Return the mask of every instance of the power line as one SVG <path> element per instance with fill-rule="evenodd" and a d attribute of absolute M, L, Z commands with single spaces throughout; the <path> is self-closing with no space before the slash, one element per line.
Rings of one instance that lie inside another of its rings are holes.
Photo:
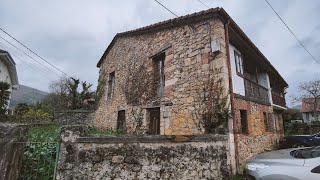
<path fill-rule="evenodd" d="M 42 72 L 44 76 L 40 76 L 43 77 L 45 77 L 49 79 L 50 80 L 54 79 L 53 78 L 49 76 L 46 72 L 40 71 L 38 71 L 42 69 L 35 69 L 39 67 L 35 66 L 31 66 L 34 65 L 30 63 L 17 56 L 16 54 L 12 53 L 12 48 L 11 50 L 1 42 L 0 43 L 0 47 L 4 48 L 3 49 L 8 51 L 9 53 L 10 51 L 10 55 L 11 55 L 18 59 L 25 64 L 36 71 Z"/>
<path fill-rule="evenodd" d="M 198 0 L 201 4 L 208 8 L 211 8 L 208 6 L 200 0 Z"/>
<path fill-rule="evenodd" d="M 17 42 L 24 47 L 34 54 L 41 59 L 56 69 L 65 75 L 69 77 L 72 77 L 70 76 L 66 73 L 61 70 L 49 62 L 33 51 L 25 45 L 15 38 L 0 27 L 0 30 L 6 34 Z"/>
<path fill-rule="evenodd" d="M 157 0 L 153 0 L 155 1 L 163 7 L 172 14 L 177 17 L 179 16 L 173 12 L 161 3 Z"/>
<path fill-rule="evenodd" d="M 280 16 L 277 12 L 268 1 L 269 0 L 265 0 L 266 2 L 274 12 L 279 18 L 286 27 L 295 38 L 299 43 L 305 50 L 316 62 L 320 64 L 320 61 L 316 59 L 304 45 L 294 33 L 288 26 Z"/>
<path fill-rule="evenodd" d="M 26 55 L 30 58 L 37 62 L 39 64 L 44 67 L 51 72 L 60 77 L 60 75 L 55 72 L 51 69 L 44 65 L 40 62 L 25 52 L 10 42 L 1 36 L 0 37 L 2 39 L 9 44 L 17 49 L 21 52 Z"/>
<path fill-rule="evenodd" d="M 5 44 L 0 41 L 0 44 L 2 44 L 1 48 L 2 46 L 5 50 L 6 48 L 8 52 L 17 54 L 22 58 L 25 59 L 26 59 L 22 53 L 20 53 L 12 48 L 11 48 Z M 29 65 L 30 64 L 37 68 L 46 75 L 51 75 L 51 79 L 52 77 L 56 78 L 57 77 L 53 75 L 56 75 L 54 74 L 50 71 L 47 71 L 43 68 L 36 66 L 36 64 L 34 64 L 26 60 L 26 63 L 27 61 Z M 24 61 L 22 59 L 20 60 Z M 59 75 L 58 77 L 60 77 Z"/>
<path fill-rule="evenodd" d="M 23 55 L 18 53 L 17 51 L 9 47 L 0 41 L 0 46 L 5 49 L 11 54 L 9 55 L 12 55 L 16 57 L 23 62 L 34 69 L 35 70 L 43 73 L 45 76 L 50 78 L 51 79 L 56 79 L 56 77 L 49 73 L 43 69 L 30 62 L 26 60 L 22 60 L 25 59 Z M 18 55 L 20 56 L 17 56 Z M 49 76 L 50 75 L 52 76 Z"/>

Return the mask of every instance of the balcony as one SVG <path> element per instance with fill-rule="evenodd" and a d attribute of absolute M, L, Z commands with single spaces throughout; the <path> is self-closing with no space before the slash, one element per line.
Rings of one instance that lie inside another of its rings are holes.
<path fill-rule="evenodd" d="M 281 96 L 280 95 L 280 94 L 273 91 L 271 91 L 273 104 L 284 107 L 286 107 L 286 105 L 285 98 Z"/>
<path fill-rule="evenodd" d="M 268 93 L 268 89 L 262 86 L 257 83 L 252 81 L 245 78 L 244 77 L 245 93 L 245 97 L 249 99 L 254 101 L 259 102 L 266 104 L 270 104 L 269 99 Z"/>

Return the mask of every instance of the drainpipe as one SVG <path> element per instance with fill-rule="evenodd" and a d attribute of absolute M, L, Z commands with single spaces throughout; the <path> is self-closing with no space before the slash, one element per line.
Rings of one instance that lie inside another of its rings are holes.
<path fill-rule="evenodd" d="M 238 154 L 238 144 L 236 132 L 236 127 L 237 129 L 236 123 L 237 125 L 235 118 L 234 100 L 233 85 L 232 81 L 231 62 L 230 58 L 229 41 L 229 32 L 228 28 L 229 28 L 230 21 L 229 19 L 225 25 L 225 34 L 226 48 L 227 58 L 228 74 L 229 86 L 230 98 L 232 115 L 233 123 L 233 128 L 232 132 L 234 137 L 234 141 L 235 159 L 235 170 L 233 170 L 233 172 L 237 172 L 238 170 L 239 162 L 237 158 L 239 157 Z"/>

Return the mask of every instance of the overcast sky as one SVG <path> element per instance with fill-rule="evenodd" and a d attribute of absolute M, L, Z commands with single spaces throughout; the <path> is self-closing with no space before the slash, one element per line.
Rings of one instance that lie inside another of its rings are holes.
<path fill-rule="evenodd" d="M 45 1 L 41 0 L 21 0 L 17 1 L 7 0 L 0 0 L 0 27 L 15 37 L 58 68 L 70 75 L 92 83 L 96 88 L 98 77 L 98 70 L 95 66 L 116 33 L 137 28 L 175 17 L 153 0 L 66 0 Z M 320 65 L 314 61 L 298 43 L 281 22 L 264 0 L 201 0 L 210 7 L 223 7 L 274 66 L 289 84 L 287 103 L 291 96 L 298 93 L 298 86 L 300 82 L 312 80 L 320 77 Z M 315 57 L 320 59 L 320 10 L 320 0 L 304 0 L 268 0 Z M 57 74 L 62 75 L 59 71 L 52 69 L 56 74 L 50 72 L 27 56 L 16 50 L 0 38 L 0 48 L 9 50 L 17 64 L 18 76 L 21 84 L 33 87 L 41 90 L 48 91 L 48 86 L 50 81 L 57 79 Z M 208 8 L 196 0 L 158 0 L 178 15 L 184 15 L 203 10 Z M 0 36 L 12 42 L 8 36 L 0 32 Z M 43 63 L 40 59 L 34 58 Z"/>

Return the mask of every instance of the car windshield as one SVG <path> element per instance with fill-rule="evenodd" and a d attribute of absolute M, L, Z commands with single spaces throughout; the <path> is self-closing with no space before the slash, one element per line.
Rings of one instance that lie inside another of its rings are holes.
<path fill-rule="evenodd" d="M 296 158 L 303 159 L 307 159 L 320 157 L 320 145 L 319 147 L 315 147 L 300 149 L 291 151 L 290 154 L 292 156 Z"/>

